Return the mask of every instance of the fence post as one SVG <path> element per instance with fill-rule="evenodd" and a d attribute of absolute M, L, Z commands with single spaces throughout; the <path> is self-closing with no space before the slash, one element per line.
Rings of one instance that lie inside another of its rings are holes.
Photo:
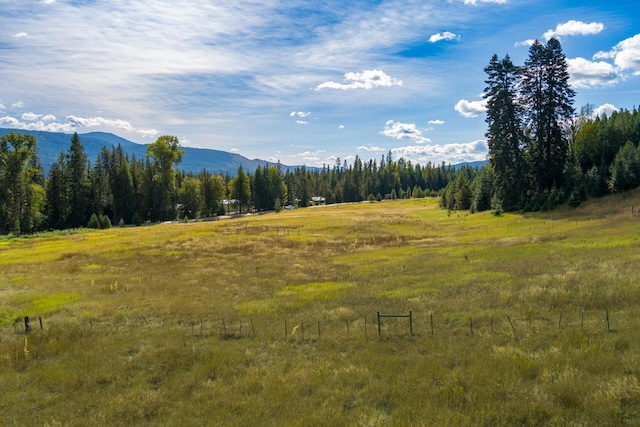
<path fill-rule="evenodd" d="M 29 332 L 33 329 L 32 328 L 30 324 L 30 321 L 28 316 L 25 316 L 24 318 L 25 328 L 25 332 Z"/>
<path fill-rule="evenodd" d="M 413 337 L 413 333 L 412 320 L 412 312 L 410 309 L 409 314 L 410 329 L 410 333 L 411 337 Z"/>
<path fill-rule="evenodd" d="M 377 318 L 378 330 L 379 338 L 381 338 L 381 333 L 380 316 L 380 312 L 377 312 Z"/>
<path fill-rule="evenodd" d="M 434 330 L 433 315 L 434 314 L 430 313 L 430 321 L 431 331 L 432 337 L 436 336 L 434 334 Z"/>

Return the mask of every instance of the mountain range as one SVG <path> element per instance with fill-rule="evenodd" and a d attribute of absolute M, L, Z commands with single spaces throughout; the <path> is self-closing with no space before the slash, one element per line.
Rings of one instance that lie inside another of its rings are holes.
<path fill-rule="evenodd" d="M 258 159 L 249 159 L 238 154 L 212 149 L 205 149 L 186 147 L 181 147 L 185 152 L 182 161 L 178 166 L 180 170 L 197 173 L 205 169 L 211 173 L 216 173 L 234 175 L 241 164 L 245 172 L 253 173 L 258 166 L 273 165 L 273 163 Z M 52 132 L 8 129 L 0 128 L 0 136 L 14 131 L 20 133 L 36 136 L 37 153 L 44 168 L 47 172 L 50 166 L 55 162 L 61 152 L 67 152 L 71 142 L 72 134 Z M 110 148 L 120 145 L 128 156 L 143 159 L 146 153 L 147 145 L 135 143 L 110 133 L 100 132 L 78 134 L 85 149 L 88 158 L 93 164 L 103 146 Z M 294 168 L 297 166 L 290 166 L 282 165 L 283 169 Z"/>
<path fill-rule="evenodd" d="M 181 147 L 185 152 L 182 161 L 177 168 L 183 171 L 197 173 L 205 169 L 211 173 L 235 175 L 239 166 L 242 165 L 244 172 L 253 173 L 258 166 L 274 165 L 274 163 L 258 159 L 249 159 L 238 154 L 212 149 L 206 149 L 187 147 Z M 50 167 L 57 159 L 60 153 L 68 151 L 71 141 L 72 134 L 52 132 L 9 129 L 0 128 L 0 136 L 14 131 L 35 136 L 37 152 L 44 169 L 48 171 Z M 88 158 L 93 164 L 103 146 L 110 148 L 120 145 L 128 156 L 143 159 L 146 153 L 147 145 L 133 142 L 113 134 L 104 132 L 92 132 L 79 135 Z M 464 166 L 479 167 L 486 165 L 486 161 L 470 162 L 453 165 L 454 169 Z M 280 165 L 283 170 L 293 169 L 299 166 Z M 317 168 L 306 166 L 312 170 Z"/>

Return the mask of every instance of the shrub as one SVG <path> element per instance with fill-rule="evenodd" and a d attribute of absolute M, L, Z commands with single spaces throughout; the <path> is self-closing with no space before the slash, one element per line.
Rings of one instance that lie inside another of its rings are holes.
<path fill-rule="evenodd" d="M 93 213 L 90 218 L 87 225 L 87 228 L 100 229 L 101 227 L 100 221 L 98 219 L 98 215 L 97 217 L 96 213 Z"/>
<path fill-rule="evenodd" d="M 100 228 L 104 229 L 108 229 L 111 228 L 112 224 L 110 219 L 109 216 L 105 215 L 100 215 L 98 216 L 100 227 Z"/>
<path fill-rule="evenodd" d="M 142 219 L 137 211 L 133 215 L 131 222 L 132 224 L 136 226 L 140 226 L 142 223 Z"/>

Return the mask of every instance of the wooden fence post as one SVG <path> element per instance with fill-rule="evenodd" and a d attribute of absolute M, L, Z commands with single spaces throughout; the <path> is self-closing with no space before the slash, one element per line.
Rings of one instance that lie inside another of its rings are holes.
<path fill-rule="evenodd" d="M 431 312 L 430 315 L 430 321 L 431 331 L 432 337 L 436 336 L 434 334 L 434 329 L 433 316 Z"/>

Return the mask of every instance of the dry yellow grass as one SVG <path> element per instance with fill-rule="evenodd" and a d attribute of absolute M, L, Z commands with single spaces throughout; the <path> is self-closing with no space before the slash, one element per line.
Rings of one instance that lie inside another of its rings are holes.
<path fill-rule="evenodd" d="M 639 302 L 640 218 L 631 216 L 631 206 L 640 206 L 640 193 L 634 192 L 544 214 L 495 216 L 441 211 L 431 199 L 322 207 L 225 221 L 110 229 L 88 233 L 0 241 L 0 252 L 0 409 L 2 425 L 568 425 L 618 425 L 640 423 Z M 375 312 L 404 313 L 413 311 L 415 336 L 409 336 L 407 319 L 384 319 L 379 340 Z M 20 319 L 31 315 L 34 331 L 25 335 Z"/>

